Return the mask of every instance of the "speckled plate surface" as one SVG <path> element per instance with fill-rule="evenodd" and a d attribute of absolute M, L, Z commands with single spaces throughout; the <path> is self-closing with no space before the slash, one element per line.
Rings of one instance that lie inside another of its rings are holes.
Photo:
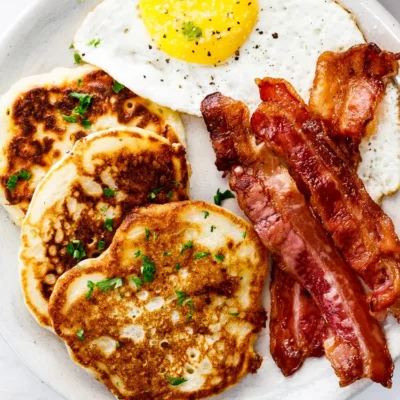
<path fill-rule="evenodd" d="M 71 361 L 63 344 L 51 333 L 39 327 L 24 306 L 19 285 L 17 262 L 19 231 L 10 221 L 1 208 L 0 213 L 0 330 L 7 341 L 31 370 L 43 381 L 68 400 L 102 400 L 113 399 L 112 395 Z M 36 0 L 23 16 L 6 35 L 0 38 L 0 93 L 5 92 L 12 83 L 25 76 L 46 72 L 55 67 L 73 65 L 72 53 L 68 49 L 74 34 L 88 11 L 101 0 L 86 0 L 83 4 L 73 0 Z M 270 357 L 268 349 L 268 330 L 264 330 L 256 346 L 266 358 L 258 374 L 246 377 L 240 384 L 219 397 L 221 399 L 272 400 L 347 399 L 369 384 L 363 380 L 345 389 L 339 388 L 337 379 L 326 359 L 310 359 L 298 374 L 288 379 L 283 378 Z M 184 116 L 188 136 L 189 158 L 193 168 L 192 185 L 192 198 L 211 201 L 217 187 L 224 188 L 228 185 L 214 168 L 214 154 L 208 141 L 195 131 L 204 129 L 201 120 Z M 374 0 L 341 0 L 342 4 L 353 12 L 368 40 L 373 41 L 387 50 L 400 51 L 400 25 Z M 400 355 L 400 326 L 390 319 L 385 326 L 391 352 L 396 360 Z M 384 207 L 394 220 L 400 233 L 400 196 L 384 200 Z M 239 212 L 234 200 L 225 203 L 232 211 Z"/>

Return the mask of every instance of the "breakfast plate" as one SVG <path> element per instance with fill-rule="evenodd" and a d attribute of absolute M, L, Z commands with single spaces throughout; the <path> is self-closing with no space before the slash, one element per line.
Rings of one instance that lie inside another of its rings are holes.
<path fill-rule="evenodd" d="M 27 365 L 38 377 L 66 399 L 109 399 L 113 396 L 99 383 L 83 372 L 70 359 L 63 343 L 50 332 L 40 328 L 26 309 L 21 295 L 18 272 L 18 261 L 19 229 L 14 226 L 2 208 L 0 212 L 0 277 L 2 284 L 0 295 L 1 308 L 0 331 L 10 345 Z M 52 0 L 35 1 L 9 32 L 0 39 L 0 93 L 6 92 L 12 83 L 23 77 L 43 73 L 60 66 L 73 67 L 74 61 L 72 50 L 68 50 L 74 35 L 89 11 L 98 4 L 100 0 L 87 0 L 81 3 L 74 0 L 58 0 L 56 8 Z M 357 393 L 368 385 L 368 381 L 360 381 L 341 390 L 327 359 L 309 359 L 301 370 L 290 378 L 284 378 L 269 355 L 269 332 L 266 328 L 259 337 L 256 347 L 265 360 L 257 375 L 246 376 L 241 383 L 219 396 L 220 399 L 255 399 L 272 400 L 321 398 L 346 399 Z M 192 166 L 191 195 L 193 199 L 212 202 L 217 188 L 225 189 L 229 184 L 214 167 L 215 156 L 208 138 L 204 136 L 204 122 L 193 117 L 183 116 L 188 142 L 188 158 Z M 368 41 L 373 41 L 387 50 L 398 51 L 400 46 L 400 26 L 376 0 L 342 0 L 341 4 L 353 12 Z M 397 360 L 400 356 L 400 326 L 390 317 L 384 325 L 392 357 Z M 385 199 L 383 203 L 385 210 L 392 218 L 400 234 L 400 196 Z M 243 215 L 234 200 L 227 200 L 224 206 L 239 215 Z M 269 300 L 266 289 L 264 298 L 267 309 Z"/>

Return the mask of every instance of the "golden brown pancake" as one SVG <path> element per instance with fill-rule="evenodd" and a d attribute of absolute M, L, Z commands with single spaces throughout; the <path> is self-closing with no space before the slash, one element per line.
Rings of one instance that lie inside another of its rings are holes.
<path fill-rule="evenodd" d="M 109 246 L 115 233 L 125 215 L 135 207 L 150 203 L 164 203 L 172 201 L 186 200 L 188 196 L 188 169 L 183 146 L 179 144 L 172 144 L 162 137 L 138 128 L 125 128 L 118 130 L 111 130 L 91 135 L 77 142 L 72 151 L 52 167 L 44 179 L 39 183 L 22 226 L 20 250 L 21 282 L 26 304 L 38 323 L 47 328 L 51 327 L 48 311 L 48 301 L 58 277 L 84 259 L 98 256 Z"/>
<path fill-rule="evenodd" d="M 0 202 L 6 209 L 15 223 L 20 225 L 29 205 L 35 188 L 53 164 L 69 151 L 77 140 L 91 133 L 119 126 L 137 127 L 149 130 L 168 139 L 173 143 L 185 143 L 183 126 L 178 114 L 157 105 L 136 95 L 128 89 L 118 86 L 108 74 L 94 67 L 88 65 L 74 69 L 57 69 L 48 74 L 26 78 L 17 83 L 2 98 L 0 104 Z M 85 112 L 79 111 L 80 100 L 76 97 L 71 97 L 71 93 L 76 93 L 93 96 Z M 6 184 L 15 180 L 14 188 Z M 29 181 L 22 177 L 28 172 Z"/>
<path fill-rule="evenodd" d="M 138 209 L 127 217 L 117 232 L 109 249 L 98 258 L 84 261 L 63 275 L 58 281 L 51 297 L 49 309 L 55 331 L 66 343 L 73 360 L 106 385 L 116 397 L 127 400 L 152 398 L 161 400 L 198 399 L 214 395 L 237 383 L 245 374 L 257 372 L 262 360 L 252 347 L 267 318 L 261 304 L 261 296 L 268 269 L 268 255 L 253 229 L 248 223 L 222 208 L 199 201 L 150 206 Z"/>

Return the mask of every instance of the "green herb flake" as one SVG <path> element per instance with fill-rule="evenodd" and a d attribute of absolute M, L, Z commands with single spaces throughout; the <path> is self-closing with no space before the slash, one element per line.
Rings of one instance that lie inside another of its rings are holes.
<path fill-rule="evenodd" d="M 69 116 L 62 114 L 62 117 L 66 122 L 71 123 L 77 123 L 77 118 L 74 116 L 73 115 Z"/>
<path fill-rule="evenodd" d="M 103 292 L 107 291 L 109 289 L 114 290 L 122 286 L 123 284 L 123 279 L 121 278 L 111 278 L 113 279 L 108 279 L 97 282 L 95 285 L 98 288 Z"/>
<path fill-rule="evenodd" d="M 173 191 L 169 191 L 166 196 L 168 199 L 172 198 L 173 196 Z"/>
<path fill-rule="evenodd" d="M 116 81 L 114 81 L 113 86 L 113 91 L 117 94 L 119 94 L 125 87 L 124 85 Z"/>
<path fill-rule="evenodd" d="M 113 232 L 113 223 L 114 223 L 113 219 L 107 218 L 106 219 L 104 225 L 105 228 L 111 232 Z"/>
<path fill-rule="evenodd" d="M 25 170 L 20 170 L 18 173 L 18 177 L 27 181 L 29 181 L 31 177 L 31 175 L 29 171 Z"/>
<path fill-rule="evenodd" d="M 70 49 L 74 49 L 74 45 L 72 42 L 69 48 Z"/>
<path fill-rule="evenodd" d="M 143 285 L 143 281 L 138 277 L 136 276 L 134 276 L 130 278 L 137 286 L 141 286 Z"/>
<path fill-rule="evenodd" d="M 82 242 L 79 240 L 73 240 L 67 245 L 66 250 L 67 254 L 77 260 L 80 261 L 86 256 L 86 253 L 83 246 Z"/>
<path fill-rule="evenodd" d="M 100 39 L 92 39 L 88 44 L 88 46 L 92 46 L 96 48 L 100 45 L 101 41 Z"/>
<path fill-rule="evenodd" d="M 138 258 L 141 254 L 141 250 L 137 250 L 133 255 L 134 258 Z"/>
<path fill-rule="evenodd" d="M 105 249 L 105 241 L 99 241 L 98 244 L 98 250 L 102 250 Z"/>
<path fill-rule="evenodd" d="M 203 210 L 204 215 L 204 219 L 207 219 L 209 217 L 210 213 L 207 211 Z"/>
<path fill-rule="evenodd" d="M 143 261 L 142 270 L 143 279 L 144 283 L 149 283 L 154 281 L 156 270 L 155 265 L 152 261 L 151 259 L 144 255 L 142 257 Z"/>
<path fill-rule="evenodd" d="M 108 206 L 104 205 L 100 208 L 100 211 L 104 212 L 107 211 Z"/>
<path fill-rule="evenodd" d="M 181 251 L 180 254 L 182 255 L 185 251 L 194 247 L 193 243 L 191 242 L 193 241 L 188 241 L 184 246 Z"/>
<path fill-rule="evenodd" d="M 119 348 L 121 347 L 121 343 L 118 341 L 116 341 L 116 347 Z"/>
<path fill-rule="evenodd" d="M 18 176 L 16 175 L 11 175 L 7 182 L 7 189 L 11 190 L 15 190 L 17 182 L 18 182 Z"/>
<path fill-rule="evenodd" d="M 232 312 L 234 313 L 229 313 L 231 316 L 236 317 L 240 314 L 237 312 Z"/>
<path fill-rule="evenodd" d="M 243 231 L 242 238 L 245 239 L 247 235 L 247 234 L 246 230 L 244 233 Z"/>
<path fill-rule="evenodd" d="M 86 119 L 82 119 L 82 122 L 81 120 L 82 125 L 84 128 L 85 129 L 90 129 L 92 127 L 92 123 L 91 121 Z"/>
<path fill-rule="evenodd" d="M 82 93 L 76 92 L 72 92 L 71 94 L 70 92 L 70 97 L 74 98 L 79 100 L 79 104 L 77 107 L 76 106 L 72 112 L 74 115 L 78 115 L 82 117 L 87 111 L 92 102 L 93 95 L 89 94 Z"/>
<path fill-rule="evenodd" d="M 163 254 L 163 256 L 168 256 L 172 255 L 172 252 L 168 252 L 164 251 Z"/>
<path fill-rule="evenodd" d="M 196 253 L 195 253 L 194 257 L 195 259 L 199 259 L 204 258 L 211 255 L 211 253 L 209 252 L 198 252 Z"/>
<path fill-rule="evenodd" d="M 151 233 L 149 229 L 146 228 L 145 231 L 145 240 L 148 241 Z"/>
<path fill-rule="evenodd" d="M 187 40 L 192 41 L 196 40 L 202 36 L 202 30 L 201 28 L 196 26 L 192 21 L 188 22 L 185 22 L 182 26 L 182 30 L 183 34 Z"/>
<path fill-rule="evenodd" d="M 165 374 L 164 378 L 169 381 L 170 385 L 173 386 L 178 386 L 188 381 L 184 378 L 174 378 L 170 376 L 166 375 Z"/>
<path fill-rule="evenodd" d="M 107 187 L 103 189 L 104 193 L 106 197 L 114 197 L 116 194 L 118 192 Z"/>
<path fill-rule="evenodd" d="M 177 295 L 178 305 L 179 307 L 183 304 L 186 299 L 187 296 L 186 295 L 183 291 L 175 291 L 176 297 Z"/>
<path fill-rule="evenodd" d="M 82 82 L 83 82 L 81 78 L 79 78 L 78 81 L 78 87 L 82 86 Z"/>
<path fill-rule="evenodd" d="M 176 187 L 179 188 L 181 184 L 178 182 L 174 180 L 170 182 Z"/>
<path fill-rule="evenodd" d="M 224 256 L 219 254 L 216 254 L 215 257 L 216 259 L 222 262 L 224 261 Z"/>
<path fill-rule="evenodd" d="M 218 189 L 216 194 L 214 197 L 214 203 L 219 206 L 221 206 L 222 202 L 227 199 L 234 198 L 235 198 L 234 194 L 229 190 L 226 190 L 224 193 L 220 192 L 220 189 Z"/>
<path fill-rule="evenodd" d="M 149 199 L 154 200 L 157 196 L 163 189 L 162 187 L 160 188 L 158 188 L 152 191 L 148 196 Z"/>
<path fill-rule="evenodd" d="M 181 268 L 181 267 L 179 263 L 178 262 L 175 266 L 175 269 L 179 271 Z"/>
<path fill-rule="evenodd" d="M 92 294 L 94 290 L 95 286 L 94 282 L 90 281 L 88 281 L 87 284 L 87 286 L 89 289 L 85 296 L 86 300 L 90 300 Z"/>
<path fill-rule="evenodd" d="M 155 240 L 156 242 L 158 235 L 155 231 L 153 234 L 153 240 Z"/>
<path fill-rule="evenodd" d="M 81 329 L 77 331 L 77 336 L 80 341 L 84 341 L 87 339 L 84 336 L 84 331 L 85 330 Z"/>
<path fill-rule="evenodd" d="M 216 228 L 216 226 L 212 225 L 210 229 L 211 233 L 212 231 L 213 233 Z"/>
<path fill-rule="evenodd" d="M 79 65 L 83 63 L 83 61 L 81 57 L 78 53 L 75 53 L 74 56 L 75 64 Z"/>

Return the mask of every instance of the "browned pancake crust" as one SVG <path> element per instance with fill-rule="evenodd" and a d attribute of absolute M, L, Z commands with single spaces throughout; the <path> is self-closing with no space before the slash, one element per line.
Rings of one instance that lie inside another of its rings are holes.
<path fill-rule="evenodd" d="M 263 288 L 267 272 L 267 252 L 261 244 L 252 227 L 239 218 L 228 215 L 246 228 L 248 240 L 253 243 L 257 252 L 259 270 L 254 271 L 250 283 L 250 303 L 246 309 L 241 309 L 238 316 L 227 316 L 234 321 L 245 321 L 252 325 L 251 331 L 241 343 L 221 329 L 221 341 L 210 345 L 212 349 L 224 340 L 225 346 L 223 359 L 217 358 L 221 353 L 217 351 L 214 358 L 209 357 L 214 369 L 201 390 L 187 393 L 175 390 L 163 375 L 183 376 L 185 363 L 190 363 L 190 357 L 185 353 L 188 347 L 197 348 L 206 335 L 213 335 L 210 326 L 216 323 L 214 316 L 221 313 L 221 307 L 214 310 L 210 306 L 217 297 L 225 296 L 228 300 L 236 297 L 241 275 L 232 278 L 232 270 L 238 271 L 246 263 L 243 259 L 231 260 L 228 267 L 211 256 L 195 260 L 193 254 L 209 250 L 193 241 L 195 247 L 179 254 L 184 245 L 183 231 L 194 228 L 190 223 L 179 219 L 179 212 L 188 208 L 190 201 L 165 205 L 162 211 L 159 206 L 143 207 L 127 217 L 118 231 L 105 259 L 81 268 L 74 268 L 60 280 L 56 291 L 51 298 L 49 309 L 55 331 L 67 343 L 76 362 L 89 369 L 120 399 L 128 400 L 157 399 L 163 400 L 198 399 L 214 395 L 234 384 L 246 373 L 256 373 L 263 359 L 255 353 L 249 353 L 249 346 L 266 323 L 266 314 L 260 303 Z M 171 281 L 171 275 L 178 277 L 179 272 L 175 267 L 176 263 L 186 266 L 190 265 L 189 276 L 183 281 L 187 297 L 193 299 L 194 309 L 192 320 L 187 318 L 189 308 L 184 305 L 178 307 L 175 300 L 168 306 L 139 317 L 133 321 L 147 328 L 145 343 L 136 343 L 129 339 L 120 339 L 120 331 L 124 325 L 133 324 L 126 302 L 138 292 L 128 284 L 128 276 L 141 276 L 142 259 L 131 256 L 137 249 L 132 246 L 127 236 L 133 226 L 146 226 L 153 233 L 157 234 L 156 240 L 152 237 L 139 249 L 152 260 L 156 267 L 155 281 L 142 287 L 149 292 L 149 299 L 160 295 L 166 297 L 168 291 L 175 298 L 174 290 L 179 290 Z M 98 272 L 110 277 L 124 277 L 124 285 L 116 290 L 105 292 L 95 289 L 89 301 L 83 296 L 73 304 L 66 314 L 63 310 L 68 288 L 80 275 L 88 275 Z M 107 357 L 94 346 L 90 345 L 90 341 L 103 336 L 112 337 L 121 344 L 112 355 Z M 234 252 L 238 245 L 231 240 L 218 253 L 228 258 L 228 254 Z M 192 202 L 205 210 L 228 214 L 225 210 L 202 202 Z M 110 366 L 111 372 L 121 377 L 121 385 L 115 385 L 103 369 L 104 365 Z M 240 354 L 240 360 L 236 366 L 228 365 L 227 357 Z M 181 320 L 173 325 L 171 318 L 171 308 L 179 312 Z M 166 358 L 167 353 L 173 354 L 175 363 L 173 372 Z M 80 341 L 75 333 L 79 329 L 84 329 L 86 341 Z M 115 310 L 126 315 L 124 319 L 110 317 Z M 160 345 L 149 346 L 145 344 L 152 339 L 162 341 Z M 125 396 L 121 393 L 121 386 L 135 395 Z M 193 329 L 193 335 L 179 336 L 187 329 Z M 218 384 L 211 383 L 216 376 L 222 378 Z M 63 332 L 70 329 L 74 334 L 68 335 Z M 164 256 L 163 251 L 170 251 L 172 255 Z M 149 327 L 155 328 L 152 334 Z"/>
<path fill-rule="evenodd" d="M 76 99 L 71 97 L 69 93 L 76 92 L 94 95 L 92 101 L 85 115 L 85 120 L 94 121 L 111 112 L 118 117 L 118 122 L 122 125 L 136 126 L 140 128 L 147 129 L 168 139 L 173 143 L 180 143 L 179 139 L 174 130 L 159 117 L 148 109 L 148 101 L 138 96 L 127 88 L 122 89 L 118 94 L 113 91 L 114 79 L 103 71 L 97 70 L 83 76 L 80 84 L 77 79 L 73 84 L 69 84 L 36 88 L 22 94 L 14 103 L 8 112 L 12 121 L 13 136 L 6 149 L 2 149 L 7 161 L 7 172 L 0 176 L 0 184 L 5 192 L 6 199 L 10 205 L 18 205 L 26 212 L 34 191 L 26 181 L 20 180 L 14 190 L 7 189 L 7 182 L 11 175 L 16 174 L 22 169 L 30 171 L 35 165 L 47 170 L 63 155 L 54 145 L 60 137 L 64 137 L 68 123 L 61 125 L 56 118 L 57 114 L 71 115 L 72 111 L 80 102 Z M 83 128 L 79 131 L 70 136 L 71 145 L 89 133 Z M 42 126 L 46 136 L 40 139 L 37 138 L 38 126 Z"/>

